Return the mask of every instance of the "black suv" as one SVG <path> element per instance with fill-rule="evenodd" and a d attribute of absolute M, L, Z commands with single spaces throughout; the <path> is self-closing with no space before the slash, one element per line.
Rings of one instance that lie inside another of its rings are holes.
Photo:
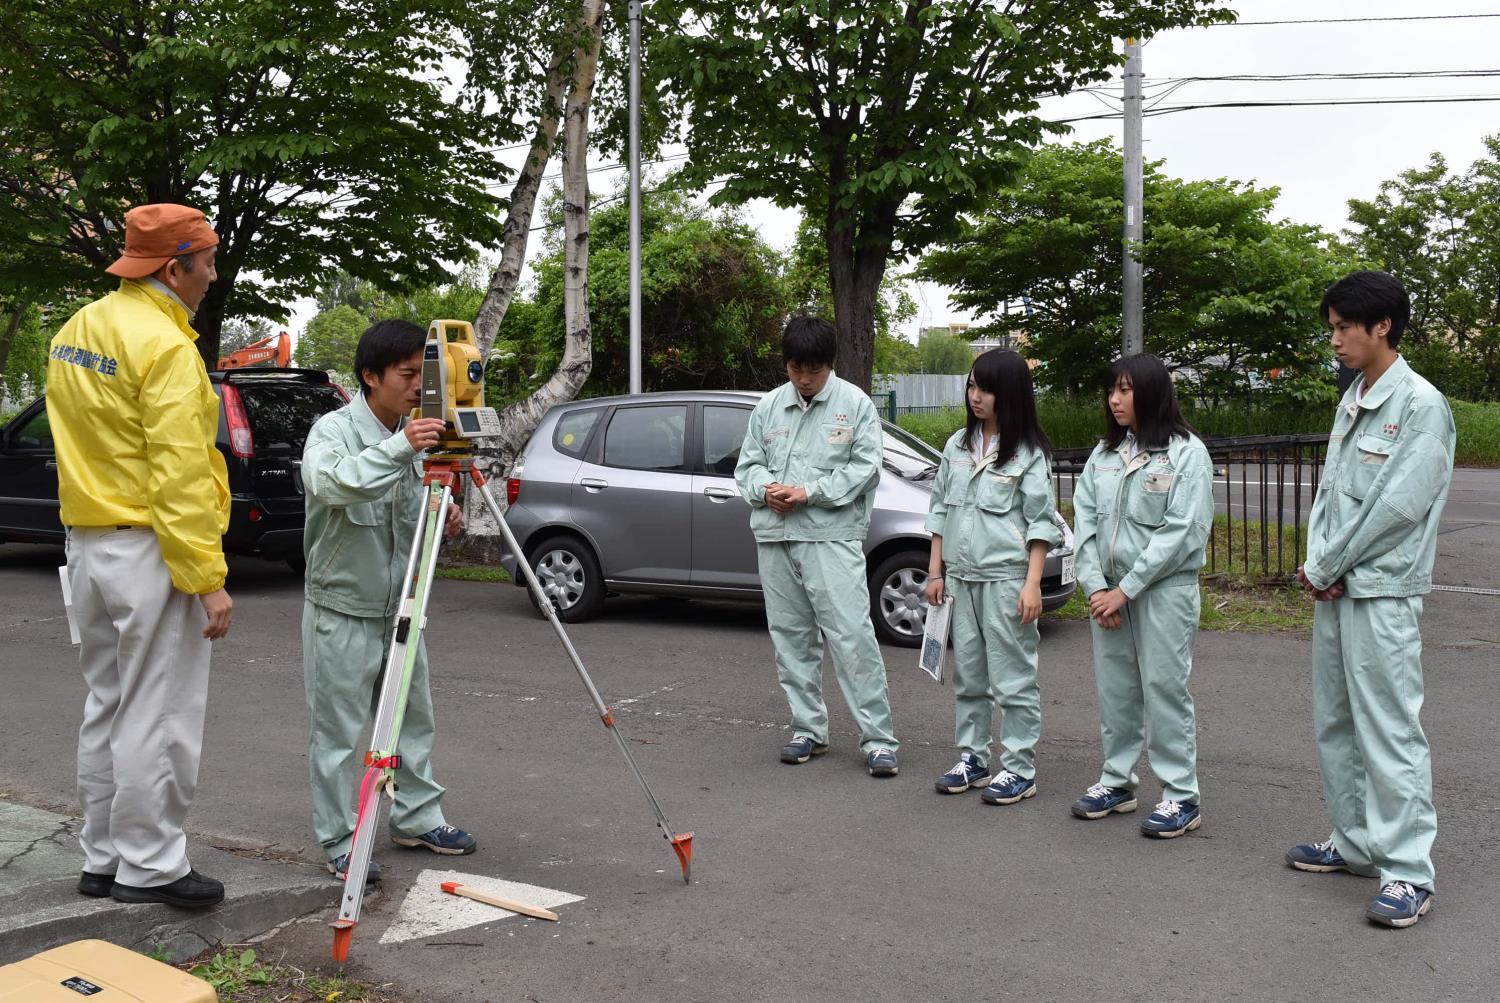
<path fill-rule="evenodd" d="M 223 539 L 225 552 L 287 561 L 296 571 L 303 569 L 304 496 L 300 473 L 302 447 L 310 427 L 321 415 L 345 405 L 349 396 L 321 370 L 252 368 L 208 373 L 221 405 L 216 444 L 226 460 L 231 501 L 230 523 Z M 56 461 L 44 397 L 28 406 L 0 431 L 0 541 L 62 543 L 65 531 L 60 523 Z"/>

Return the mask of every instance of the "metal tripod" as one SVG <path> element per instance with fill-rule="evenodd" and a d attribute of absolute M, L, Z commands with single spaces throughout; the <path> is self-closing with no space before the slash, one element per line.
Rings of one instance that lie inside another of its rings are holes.
<path fill-rule="evenodd" d="M 386 664 L 366 767 L 360 788 L 354 838 L 349 854 L 339 918 L 332 923 L 335 931 L 332 955 L 335 961 L 345 962 L 360 912 L 383 794 L 394 796 L 394 774 L 400 766 L 399 738 L 421 634 L 426 624 L 426 613 L 448 508 L 466 475 L 483 498 L 539 607 L 552 626 L 604 724 L 611 734 L 646 798 L 658 825 L 679 860 L 685 883 L 690 881 L 692 831 L 679 834 L 672 828 L 617 727 L 612 711 L 604 702 L 505 519 L 486 481 L 467 454 L 445 453 L 423 460 L 425 496 L 408 556 L 403 597 L 395 617 L 393 641 Z"/>

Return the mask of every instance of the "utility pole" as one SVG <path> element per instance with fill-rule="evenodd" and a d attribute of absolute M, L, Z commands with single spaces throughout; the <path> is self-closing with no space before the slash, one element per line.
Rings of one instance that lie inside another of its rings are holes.
<path fill-rule="evenodd" d="M 629 74 L 628 95 L 629 117 L 629 381 L 629 393 L 636 394 L 642 392 L 641 340 L 640 182 L 639 130 L 640 126 L 639 64 L 641 0 L 630 0 L 628 8 L 629 40 Z"/>
<path fill-rule="evenodd" d="M 1123 322 L 1122 355 L 1127 356 L 1141 353 L 1143 349 L 1143 266 L 1129 245 L 1138 244 L 1143 240 L 1142 62 L 1140 41 L 1129 37 L 1125 41 L 1126 61 L 1124 75 L 1123 116 L 1124 122 L 1124 238 L 1127 244 L 1123 260 Z"/>

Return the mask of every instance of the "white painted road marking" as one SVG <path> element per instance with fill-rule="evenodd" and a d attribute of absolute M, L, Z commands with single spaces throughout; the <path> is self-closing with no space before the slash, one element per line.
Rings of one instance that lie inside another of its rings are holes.
<path fill-rule="evenodd" d="M 380 944 L 387 944 L 423 938 L 507 919 L 519 914 L 441 891 L 443 882 L 456 881 L 475 890 L 555 910 L 559 906 L 583 901 L 584 897 L 564 891 L 490 877 L 453 871 L 425 870 L 420 873 L 404 899 L 397 917 L 381 935 Z"/>

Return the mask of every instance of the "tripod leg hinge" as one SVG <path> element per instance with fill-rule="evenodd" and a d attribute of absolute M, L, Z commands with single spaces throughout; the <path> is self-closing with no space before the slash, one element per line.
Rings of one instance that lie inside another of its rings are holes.
<path fill-rule="evenodd" d="M 402 760 L 399 755 L 381 756 L 374 750 L 366 753 L 365 765 L 371 768 L 397 770 L 401 768 Z"/>

